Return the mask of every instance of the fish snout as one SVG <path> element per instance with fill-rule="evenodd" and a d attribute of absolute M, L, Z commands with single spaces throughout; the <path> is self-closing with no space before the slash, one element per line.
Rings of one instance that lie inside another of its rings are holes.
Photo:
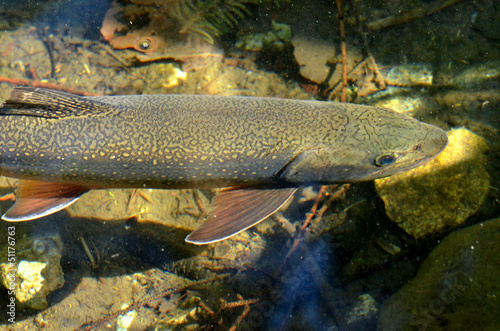
<path fill-rule="evenodd" d="M 448 143 L 448 137 L 446 132 L 440 128 L 433 126 L 428 125 L 430 126 L 430 128 L 428 138 L 429 142 L 428 143 L 431 147 L 428 154 L 433 157 L 437 156 L 440 153 L 445 149 Z"/>
<path fill-rule="evenodd" d="M 446 132 L 440 128 L 427 124 L 426 123 L 428 131 L 426 137 L 422 142 L 412 148 L 417 151 L 421 156 L 416 159 L 414 165 L 411 167 L 414 168 L 420 166 L 432 160 L 443 151 L 446 147 L 448 143 L 448 137 Z"/>

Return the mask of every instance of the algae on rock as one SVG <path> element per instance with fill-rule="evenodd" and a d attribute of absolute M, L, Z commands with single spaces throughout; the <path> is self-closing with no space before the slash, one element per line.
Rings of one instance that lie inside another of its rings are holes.
<path fill-rule="evenodd" d="M 382 305 L 378 326 L 378 330 L 388 331 L 395 330 L 496 330 L 498 326 L 498 314 L 500 307 L 499 291 L 500 267 L 499 243 L 500 233 L 500 217 L 455 232 L 446 237 L 431 253 L 423 263 L 415 278 Z"/>

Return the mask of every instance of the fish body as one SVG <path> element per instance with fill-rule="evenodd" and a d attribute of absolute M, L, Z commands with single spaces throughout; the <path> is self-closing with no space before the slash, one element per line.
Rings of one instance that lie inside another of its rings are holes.
<path fill-rule="evenodd" d="M 292 191 L 299 186 L 318 184 L 322 185 L 375 179 L 413 168 L 433 158 L 447 145 L 447 134 L 440 129 L 391 110 L 353 104 L 271 98 L 182 95 L 151 95 L 84 97 L 46 89 L 16 88 L 0 109 L 0 175 L 81 189 L 73 195 L 95 188 L 158 188 L 163 189 L 236 187 L 240 189 Z M 11 221 L 35 218 L 28 215 L 14 216 Z"/>

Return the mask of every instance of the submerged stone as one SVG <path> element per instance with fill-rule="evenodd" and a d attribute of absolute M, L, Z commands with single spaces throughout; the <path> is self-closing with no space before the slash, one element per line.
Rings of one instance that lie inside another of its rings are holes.
<path fill-rule="evenodd" d="M 346 324 L 350 330 L 365 330 L 369 329 L 370 325 L 373 325 L 378 311 L 376 302 L 373 297 L 369 294 L 364 294 L 359 296 L 358 301 L 352 310 L 347 315 L 346 320 Z"/>
<path fill-rule="evenodd" d="M 16 251 L 16 256 L 15 260 L 7 260 L 8 252 L 7 245 L 0 253 L 1 261 L 5 261 L 5 263 L 0 263 L 0 281 L 5 288 L 12 290 L 18 303 L 20 308 L 28 308 L 40 310 L 46 308 L 48 304 L 46 299 L 49 294 L 64 285 L 64 277 L 61 265 L 61 261 L 63 245 L 58 233 L 41 237 L 24 237 L 15 243 Z"/>
<path fill-rule="evenodd" d="M 500 257 L 498 253 L 500 246 L 498 239 L 500 238 L 500 217 L 493 220 L 481 223 L 450 234 L 435 248 L 423 263 L 415 278 L 382 305 L 378 326 L 378 331 L 396 330 L 496 330 L 498 326 L 498 313 L 500 309 L 500 299 L 498 295 L 500 288 Z"/>
<path fill-rule="evenodd" d="M 317 83 L 324 82 L 328 75 L 330 69 L 327 63 L 335 58 L 335 47 L 330 43 L 314 40 L 307 38 L 297 36 L 292 39 L 292 43 L 294 47 L 294 55 L 297 62 L 300 66 L 300 73 L 305 77 Z"/>
<path fill-rule="evenodd" d="M 485 199 L 489 190 L 489 175 L 486 169 L 487 161 L 485 154 L 487 145 L 484 139 L 464 128 L 448 131 L 449 143 L 445 150 L 436 158 L 430 162 L 418 168 L 386 178 L 375 180 L 375 184 L 379 195 L 384 201 L 387 214 L 390 218 L 408 233 L 417 239 L 433 233 L 459 226 L 470 216 L 477 211 Z"/>
<path fill-rule="evenodd" d="M 433 82 L 433 76 L 432 69 L 424 65 L 408 64 L 403 64 L 398 66 L 392 67 L 387 73 L 385 77 L 386 81 L 388 85 L 399 86 L 431 86 Z"/>

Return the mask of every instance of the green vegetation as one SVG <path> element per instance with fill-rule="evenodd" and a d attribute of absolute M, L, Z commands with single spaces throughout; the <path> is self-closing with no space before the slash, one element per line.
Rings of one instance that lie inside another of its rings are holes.
<path fill-rule="evenodd" d="M 237 26 L 242 19 L 250 15 L 250 5 L 258 6 L 271 4 L 278 8 L 287 0 L 177 0 L 172 14 L 180 24 L 180 33 L 190 33 L 198 35 L 206 41 L 210 43 L 214 43 L 214 38 L 228 32 L 231 29 Z"/>

